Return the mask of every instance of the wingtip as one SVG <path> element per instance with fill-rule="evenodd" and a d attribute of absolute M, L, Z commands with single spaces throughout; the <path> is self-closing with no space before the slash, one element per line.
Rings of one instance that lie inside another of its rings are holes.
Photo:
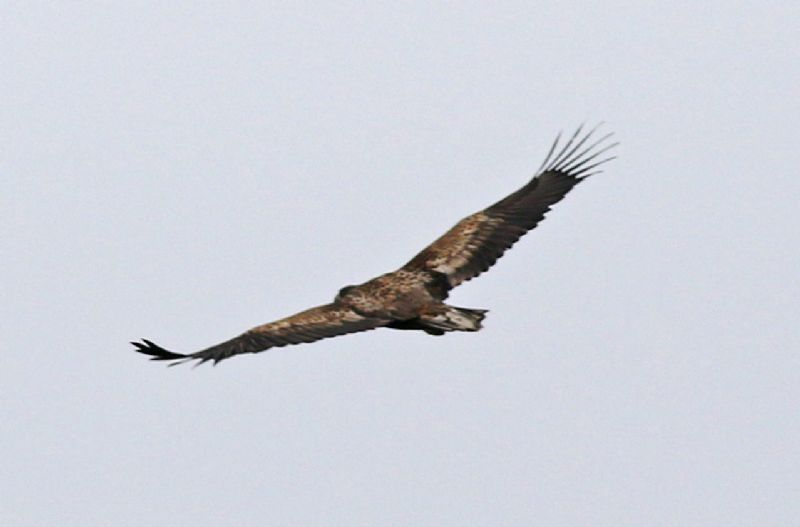
<path fill-rule="evenodd" d="M 150 356 L 150 360 L 159 361 L 180 361 L 189 357 L 183 354 L 177 353 L 167 350 L 147 339 L 141 339 L 141 342 L 130 342 L 136 348 L 134 351 Z M 169 365 L 177 364 L 181 362 L 177 362 Z"/>
<path fill-rule="evenodd" d="M 597 172 L 590 172 L 595 168 L 616 158 L 616 156 L 610 156 L 599 161 L 595 161 L 598 157 L 619 145 L 619 141 L 608 143 L 608 139 L 614 137 L 614 132 L 609 132 L 585 147 L 586 144 L 606 122 L 600 122 L 587 132 L 582 134 L 586 123 L 580 125 L 567 142 L 560 149 L 557 155 L 551 158 L 553 147 L 546 158 L 543 167 L 539 169 L 539 174 L 550 171 L 562 172 L 577 179 L 582 179 Z"/>

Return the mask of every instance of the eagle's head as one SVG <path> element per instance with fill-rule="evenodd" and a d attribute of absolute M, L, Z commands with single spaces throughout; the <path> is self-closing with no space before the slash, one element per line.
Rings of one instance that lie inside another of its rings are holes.
<path fill-rule="evenodd" d="M 353 285 L 349 285 L 340 289 L 337 295 L 336 296 L 334 301 L 337 302 L 341 300 L 352 290 L 358 286 Z"/>

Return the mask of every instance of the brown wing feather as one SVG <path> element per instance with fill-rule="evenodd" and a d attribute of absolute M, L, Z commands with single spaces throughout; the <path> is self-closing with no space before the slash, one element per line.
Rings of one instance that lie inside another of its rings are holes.
<path fill-rule="evenodd" d="M 405 267 L 409 269 L 423 269 L 445 274 L 451 288 L 475 277 L 487 270 L 515 243 L 542 220 L 546 212 L 584 178 L 596 173 L 596 167 L 614 158 L 607 158 L 596 161 L 597 157 L 616 145 L 604 143 L 612 134 L 607 134 L 588 146 L 584 146 L 597 128 L 581 136 L 581 126 L 559 151 L 559 137 L 555 141 L 542 165 L 530 182 L 520 189 L 487 208 L 463 219 L 446 233 L 414 257 Z"/>
<path fill-rule="evenodd" d="M 280 347 L 291 344 L 307 343 L 330 337 L 369 330 L 385 325 L 390 321 L 363 317 L 346 307 L 333 302 L 307 310 L 277 321 L 258 326 L 234 338 L 206 349 L 190 354 L 182 354 L 169 351 L 147 340 L 132 343 L 139 352 L 152 356 L 151 360 L 177 361 L 175 364 L 191 360 L 199 360 L 199 364 L 211 360 L 215 363 L 238 354 L 257 353 L 275 347 Z"/>

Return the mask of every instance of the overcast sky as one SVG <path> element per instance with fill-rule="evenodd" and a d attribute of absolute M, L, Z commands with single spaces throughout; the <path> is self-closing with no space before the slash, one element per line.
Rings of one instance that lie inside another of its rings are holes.
<path fill-rule="evenodd" d="M 795 526 L 800 513 L 800 334 L 798 330 L 800 235 L 798 3 L 788 2 L 497 2 L 176 3 L 116 2 L 5 3 L 0 24 L 0 213 L 2 297 L 0 304 L 0 523 L 4 526 L 521 526 Z M 377 331 L 232 359 L 215 368 L 163 367 L 133 352 L 128 342 L 143 337 L 180 351 L 195 351 L 261 323 L 331 300 L 340 287 L 395 269 L 455 222 L 522 185 L 538 167 L 555 133 L 604 120 L 621 142 L 618 159 L 567 197 L 489 273 L 453 292 L 452 304 L 490 310 L 483 331 L 435 338 L 416 332 Z"/>

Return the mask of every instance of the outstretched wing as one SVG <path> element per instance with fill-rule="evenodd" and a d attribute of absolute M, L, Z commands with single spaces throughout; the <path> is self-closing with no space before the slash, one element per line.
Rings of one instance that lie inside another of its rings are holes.
<path fill-rule="evenodd" d="M 385 325 L 390 321 L 361 316 L 345 306 L 334 303 L 316 307 L 277 321 L 258 326 L 230 340 L 191 354 L 180 354 L 165 349 L 147 340 L 132 343 L 138 352 L 152 356 L 151 360 L 168 361 L 176 361 L 172 365 L 192 360 L 199 360 L 199 364 L 211 360 L 215 363 L 238 354 L 257 353 L 275 347 L 280 347 L 291 344 L 307 343 L 330 337 L 369 330 Z"/>
<path fill-rule="evenodd" d="M 606 143 L 612 134 L 607 134 L 589 145 L 585 146 L 597 127 L 581 137 L 582 127 L 579 128 L 559 151 L 560 136 L 556 138 L 547 156 L 531 181 L 515 192 L 487 208 L 463 219 L 446 233 L 414 257 L 404 268 L 409 269 L 421 269 L 443 273 L 446 277 L 451 288 L 475 277 L 487 270 L 518 240 L 541 221 L 552 205 L 558 202 L 576 185 L 583 179 L 599 172 L 596 168 L 614 157 L 596 159 L 615 145 Z"/>

